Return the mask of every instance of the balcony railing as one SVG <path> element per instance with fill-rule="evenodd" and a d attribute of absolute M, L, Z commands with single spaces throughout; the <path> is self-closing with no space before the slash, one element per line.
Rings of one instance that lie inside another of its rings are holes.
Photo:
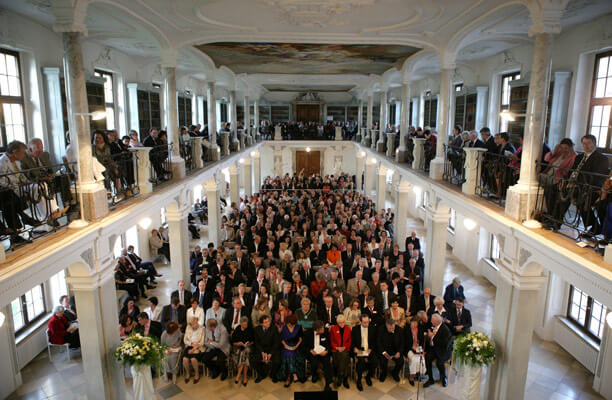
<path fill-rule="evenodd" d="M 161 145 L 152 147 L 149 153 L 149 157 L 151 166 L 151 181 L 154 187 L 161 183 L 172 179 L 171 157 L 172 151 L 172 143 L 167 145 Z"/>
<path fill-rule="evenodd" d="M 138 158 L 138 154 L 127 151 L 98 159 L 105 169 L 103 173 L 104 179 L 104 185 L 107 191 L 107 196 L 109 203 L 109 207 L 113 207 L 119 203 L 139 193 L 138 178 L 138 170 L 137 166 Z"/>
<path fill-rule="evenodd" d="M 180 155 L 185 162 L 185 169 L 187 173 L 188 173 L 195 169 L 195 163 L 193 157 L 193 148 L 194 142 L 193 144 L 190 138 L 186 140 L 181 140 L 179 144 L 180 146 Z"/>
<path fill-rule="evenodd" d="M 544 226 L 574 239 L 583 238 L 593 247 L 597 247 L 598 242 L 603 241 L 608 242 L 612 237 L 612 223 L 608 221 L 612 199 L 612 181 L 608 175 L 584 172 L 573 169 L 566 169 L 545 163 L 541 167 L 538 190 L 536 198 L 535 216 Z"/>
<path fill-rule="evenodd" d="M 519 161 L 514 157 L 510 157 L 505 155 L 492 153 L 485 153 L 480 156 L 478 164 L 480 169 L 478 172 L 479 179 L 476 185 L 476 194 L 501 206 L 505 201 L 507 189 L 518 181 L 520 169 Z"/>
<path fill-rule="evenodd" d="M 71 221 L 80 217 L 78 202 L 79 198 L 76 187 L 75 180 L 76 163 L 67 163 L 63 165 L 36 168 L 0 175 L 0 241 L 9 240 L 11 248 L 29 241 L 65 226 Z"/>
<path fill-rule="evenodd" d="M 448 145 L 444 145 L 444 165 L 443 180 L 455 185 L 461 186 L 465 180 L 464 167 L 466 155 L 462 147 L 455 147 Z"/>

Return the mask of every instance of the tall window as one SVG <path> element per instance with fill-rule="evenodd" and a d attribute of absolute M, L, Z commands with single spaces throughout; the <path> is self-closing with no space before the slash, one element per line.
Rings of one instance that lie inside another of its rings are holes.
<path fill-rule="evenodd" d="M 113 253 L 115 258 L 119 258 L 120 257 L 122 253 L 122 249 L 124 248 L 123 237 L 124 236 L 120 235 L 116 238 L 113 248 Z"/>
<path fill-rule="evenodd" d="M 27 142 L 22 84 L 20 73 L 19 54 L 5 49 L 0 49 L 0 146 L 5 146 L 12 141 L 19 140 L 23 142 Z"/>
<path fill-rule="evenodd" d="M 425 98 L 424 103 L 424 126 L 428 126 L 432 128 L 436 128 L 437 120 L 437 100 L 436 96 L 432 95 L 431 91 L 426 91 L 424 98 Z"/>
<path fill-rule="evenodd" d="M 570 292 L 567 313 L 567 317 L 583 331 L 597 342 L 601 340 L 605 321 L 606 311 L 606 307 L 583 291 L 570 284 Z"/>
<path fill-rule="evenodd" d="M 500 250 L 499 243 L 495 235 L 491 233 L 490 242 L 489 253 L 489 257 L 491 261 L 495 262 L 496 259 L 499 259 L 500 255 Z"/>
<path fill-rule="evenodd" d="M 114 110 L 114 103 L 113 80 L 113 75 L 108 72 L 100 70 L 95 70 L 94 75 L 100 77 L 104 79 L 104 103 L 106 115 L 106 129 L 115 129 Z"/>
<path fill-rule="evenodd" d="M 178 96 L 178 110 L 179 126 L 184 126 L 189 127 L 192 123 L 192 99 L 189 97 Z"/>
<path fill-rule="evenodd" d="M 139 254 L 138 232 L 138 230 L 137 225 L 134 225 L 126 231 L 125 235 L 125 239 L 126 247 L 131 246 L 129 245 L 134 246 L 134 250 L 136 254 Z"/>
<path fill-rule="evenodd" d="M 62 270 L 53 276 L 49 279 L 49 283 L 52 302 L 57 305 L 61 296 L 68 294 L 68 289 L 65 278 L 65 270 Z"/>
<path fill-rule="evenodd" d="M 14 324 L 15 333 L 18 333 L 27 328 L 45 313 L 45 307 L 43 285 L 39 284 L 21 296 L 15 299 L 11 303 L 11 307 Z"/>
<path fill-rule="evenodd" d="M 142 90 L 138 90 L 137 93 L 139 118 L 140 134 L 142 139 L 147 136 L 151 128 L 161 128 L 161 117 L 160 96 L 158 92 L 150 92 Z"/>
<path fill-rule="evenodd" d="M 612 126 L 612 51 L 597 55 L 595 63 L 595 68 L 593 80 L 593 87 L 590 104 L 590 116 L 588 129 L 590 134 L 593 134 L 597 139 L 598 146 L 607 150 L 611 148 L 610 142 Z"/>
<path fill-rule="evenodd" d="M 450 209 L 450 213 L 448 227 L 450 230 L 454 232 L 455 231 L 456 223 L 456 213 L 455 209 L 451 208 Z"/>
<path fill-rule="evenodd" d="M 501 90 L 500 111 L 509 111 L 510 107 L 510 94 L 511 90 L 510 86 L 510 82 L 521 78 L 520 72 L 514 72 L 512 73 L 506 74 L 501 77 Z M 499 132 L 506 132 L 508 129 L 508 121 L 502 118 L 499 118 L 500 121 L 499 126 Z"/>

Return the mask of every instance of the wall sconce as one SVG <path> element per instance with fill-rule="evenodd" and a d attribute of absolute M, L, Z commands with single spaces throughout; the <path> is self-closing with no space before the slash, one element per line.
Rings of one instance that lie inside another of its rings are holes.
<path fill-rule="evenodd" d="M 469 218 L 465 218 L 463 222 L 465 228 L 469 231 L 471 231 L 475 229 L 477 225 L 477 223 L 473 220 Z"/>
<path fill-rule="evenodd" d="M 152 222 L 151 218 L 145 217 L 147 218 L 143 218 L 139 223 L 139 225 L 142 229 L 146 230 L 147 229 L 151 226 Z"/>
<path fill-rule="evenodd" d="M 422 189 L 418 186 L 413 186 L 413 191 L 417 196 L 421 194 Z"/>
<path fill-rule="evenodd" d="M 239 161 L 240 164 L 243 164 L 244 162 L 244 158 L 240 158 Z"/>

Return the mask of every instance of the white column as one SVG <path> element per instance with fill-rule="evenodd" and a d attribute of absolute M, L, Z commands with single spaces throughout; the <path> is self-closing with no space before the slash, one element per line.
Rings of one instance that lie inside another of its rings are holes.
<path fill-rule="evenodd" d="M 255 193 L 259 193 L 260 192 L 261 184 L 261 170 L 260 155 L 259 151 L 253 151 L 252 153 L 251 151 L 253 168 L 254 187 L 254 191 Z"/>
<path fill-rule="evenodd" d="M 168 136 L 168 143 L 172 145 L 172 154 L 171 158 L 172 178 L 176 181 L 183 179 L 186 173 L 185 168 L 185 163 L 180 154 L 178 123 L 178 107 L 176 85 L 176 58 L 165 57 L 163 68 L 164 76 L 164 89 L 166 101 L 166 114 L 168 118 L 167 132 Z"/>
<path fill-rule="evenodd" d="M 534 326 L 537 309 L 538 297 L 544 278 L 540 276 L 521 276 L 509 269 L 515 266 L 506 266 L 503 256 L 498 263 L 499 267 L 496 292 L 492 333 L 492 340 L 496 343 L 497 359 L 488 369 L 488 377 L 485 398 L 490 399 L 509 400 L 523 398 L 525 393 L 526 377 L 528 366 Z"/>
<path fill-rule="evenodd" d="M 363 125 L 363 101 L 361 98 L 359 101 L 358 109 L 358 113 L 357 122 L 358 132 L 360 132 L 361 128 Z"/>
<path fill-rule="evenodd" d="M 386 144 L 386 155 L 387 157 L 395 159 L 396 154 L 395 143 L 395 138 L 397 134 L 394 132 L 389 132 L 385 134 L 383 134 L 387 137 Z"/>
<path fill-rule="evenodd" d="M 479 86 L 475 88 L 477 92 L 476 103 L 475 130 L 478 132 L 484 127 L 485 127 L 487 122 L 488 96 L 488 86 Z"/>
<path fill-rule="evenodd" d="M 397 126 L 401 124 L 401 115 L 402 103 L 396 100 L 395 103 L 395 118 L 394 125 Z"/>
<path fill-rule="evenodd" d="M 340 126 L 336 126 L 335 129 L 335 140 L 337 141 L 341 141 L 343 140 L 342 133 L 342 127 Z"/>
<path fill-rule="evenodd" d="M 236 165 L 229 165 L 230 185 L 230 199 L 231 203 L 235 203 L 238 207 L 240 203 L 239 180 L 239 171 Z"/>
<path fill-rule="evenodd" d="M 151 149 L 150 147 L 136 147 L 128 149 L 134 155 L 135 171 L 137 171 L 139 192 L 141 194 L 146 194 L 152 192 L 152 184 L 150 180 L 151 176 L 151 168 L 149 156 L 149 153 Z"/>
<path fill-rule="evenodd" d="M 381 152 L 385 150 L 385 140 L 386 136 L 385 133 L 388 117 L 388 95 L 386 89 L 381 93 L 380 102 L 380 118 L 379 127 L 378 140 L 375 147 L 378 152 Z"/>
<path fill-rule="evenodd" d="M 608 378 L 612 375 L 612 330 L 609 324 L 605 323 L 604 325 L 599 354 L 597 362 L 596 372 L 593 387 L 595 391 L 596 391 L 605 398 L 612 398 L 612 380 Z M 607 311 L 606 320 L 610 315 L 610 307 L 607 307 Z"/>
<path fill-rule="evenodd" d="M 365 152 L 361 151 L 358 151 L 356 158 L 356 185 L 357 191 L 363 192 L 363 174 L 364 168 Z"/>
<path fill-rule="evenodd" d="M 424 128 L 424 113 L 425 99 L 424 92 L 421 92 L 419 97 L 418 116 L 418 120 L 417 118 L 418 123 L 417 125 L 423 128 Z"/>
<path fill-rule="evenodd" d="M 259 100 L 255 98 L 254 105 L 254 119 L 253 134 L 253 139 L 254 143 L 256 142 L 258 137 L 259 131 L 260 122 L 259 119 Z M 256 187 L 257 191 L 259 191 L 258 187 L 257 189 Z"/>
<path fill-rule="evenodd" d="M 438 132 L 436 148 L 436 157 L 430 162 L 430 178 L 438 180 L 442 179 L 444 168 L 444 145 L 447 144 L 447 139 L 449 124 L 451 89 L 451 79 L 454 66 L 443 66 L 441 70 L 441 81 L 440 94 L 438 102 L 439 110 L 437 116 L 437 130 Z"/>
<path fill-rule="evenodd" d="M 191 137 L 191 141 L 192 147 L 191 145 L 192 153 L 192 158 L 194 165 L 195 170 L 203 167 L 202 152 L 202 146 L 203 138 L 201 137 L 193 137 L 192 139 Z"/>
<path fill-rule="evenodd" d="M 115 359 L 113 355 L 114 350 L 120 343 L 119 331 L 117 329 L 118 311 L 112 260 L 98 273 L 93 276 L 75 276 L 71 270 L 72 276 L 66 277 L 66 281 L 70 284 L 71 289 L 75 296 L 75 301 L 79 314 L 79 333 L 81 340 L 81 350 L 84 373 L 87 378 L 87 398 L 92 400 L 103 399 L 125 399 L 127 391 L 125 386 L 124 369 Z"/>
<path fill-rule="evenodd" d="M 365 172 L 364 192 L 367 197 L 371 197 L 374 189 L 375 183 L 375 170 L 376 160 L 372 158 L 367 160 L 366 159 Z"/>
<path fill-rule="evenodd" d="M 362 143 L 368 146 L 372 143 L 370 141 L 371 139 L 371 134 L 373 119 L 372 115 L 373 111 L 373 98 L 372 94 L 368 94 L 368 101 L 366 113 L 366 133 L 363 139 Z"/>
<path fill-rule="evenodd" d="M 525 128 L 520 167 L 520 174 L 518 183 L 508 189 L 505 208 L 505 214 L 514 219 L 521 220 L 530 219 L 535 203 L 533 199 L 536 195 L 538 184 L 538 169 L 536 163 L 540 160 L 545 131 L 546 121 L 547 97 L 550 79 L 552 37 L 551 33 L 536 33 L 535 37 L 534 54 L 530 80 Z M 531 204 L 527 205 L 528 197 L 532 197 Z"/>
<path fill-rule="evenodd" d="M 207 110 L 204 110 L 204 96 L 200 95 L 199 95 L 195 97 L 197 98 L 196 99 L 197 119 L 195 120 L 195 124 L 203 124 L 204 118 L 204 116 L 207 112 Z"/>
<path fill-rule="evenodd" d="M 395 198 L 394 234 L 395 243 L 399 245 L 401 251 L 405 251 L 405 242 L 407 235 L 407 227 L 408 209 L 410 188 L 410 184 L 404 179 L 402 179 L 396 189 Z"/>
<path fill-rule="evenodd" d="M 566 71 L 554 72 L 552 100 L 548 143 L 552 148 L 559 143 L 565 136 L 569 98 L 571 83 L 572 72 Z"/>
<path fill-rule="evenodd" d="M 237 111 L 236 94 L 236 90 L 230 90 L 230 106 L 231 138 L 230 142 L 233 148 L 240 151 L 240 143 L 237 136 Z"/>
<path fill-rule="evenodd" d="M 206 194 L 208 210 L 208 241 L 214 243 L 216 248 L 219 244 L 221 219 L 220 210 L 220 204 L 219 195 L 220 197 L 219 184 L 212 178 L 205 182 L 204 187 Z"/>
<path fill-rule="evenodd" d="M 244 185 L 245 195 L 249 197 L 253 195 L 252 182 L 252 167 L 251 160 L 248 156 L 243 159 L 243 173 Z"/>
<path fill-rule="evenodd" d="M 275 132 L 274 136 L 274 140 L 282 140 L 282 134 L 281 127 L 280 125 L 276 125 L 274 128 L 274 132 Z"/>
<path fill-rule="evenodd" d="M 413 105 L 412 110 L 412 117 L 411 115 L 412 124 L 410 125 L 416 126 L 414 127 L 421 126 L 422 128 L 422 123 L 420 119 L 420 97 L 412 97 L 411 101 Z"/>
<path fill-rule="evenodd" d="M 43 68 L 44 82 L 45 89 L 47 93 L 46 99 L 47 113 L 47 126 L 49 135 L 49 150 L 54 157 L 55 163 L 61 163 L 61 156 L 65 154 L 65 145 L 64 139 L 66 131 L 63 122 L 60 77 L 60 69 L 53 67 Z"/>
<path fill-rule="evenodd" d="M 386 181 L 387 169 L 384 165 L 380 164 L 377 173 L 377 191 L 376 204 L 379 212 L 382 209 L 386 209 L 386 185 L 387 187 Z"/>
<path fill-rule="evenodd" d="M 211 144 L 212 148 L 211 155 L 212 160 L 215 161 L 219 159 L 219 147 L 217 143 L 217 117 L 216 119 L 217 114 L 215 94 L 215 83 L 210 81 L 206 83 L 207 91 L 207 114 L 208 126 L 209 140 Z"/>
<path fill-rule="evenodd" d="M 400 114 L 400 128 L 399 133 L 400 137 L 399 146 L 399 150 L 397 153 L 396 162 L 404 162 L 407 160 L 408 154 L 406 143 L 408 131 L 408 121 L 410 109 L 410 86 L 406 83 L 402 83 L 402 96 Z"/>
<path fill-rule="evenodd" d="M 77 151 L 78 163 L 77 185 L 80 196 L 81 210 L 81 218 L 87 221 L 94 221 L 108 214 L 107 194 L 103 185 L 94 180 L 89 117 L 81 43 L 82 32 L 62 32 L 64 55 L 64 73 L 67 85 L 67 103 L 71 110 L 70 130 L 73 149 Z"/>
<path fill-rule="evenodd" d="M 425 157 L 424 151 L 424 147 L 426 139 L 422 138 L 414 138 L 413 141 L 414 141 L 413 158 L 412 169 L 418 170 L 423 169 L 423 165 Z"/>
<path fill-rule="evenodd" d="M 189 205 L 182 205 L 178 210 L 174 204 L 172 207 L 167 207 L 166 212 L 166 216 L 168 225 L 170 254 L 171 258 L 171 269 L 174 281 L 184 280 L 188 283 L 190 278 L 189 249 L 190 235 L 188 231 L 188 224 L 187 219 L 190 209 Z"/>
<path fill-rule="evenodd" d="M 250 121 L 250 101 L 249 96 L 244 96 L 244 123 L 245 135 L 249 135 L 250 131 L 251 122 Z"/>
<path fill-rule="evenodd" d="M 433 206 L 426 206 L 426 216 L 425 220 L 426 238 L 425 267 L 424 285 L 431 288 L 432 294 L 439 296 L 443 294 L 443 283 L 444 273 L 446 269 L 446 241 L 447 229 L 450 215 L 448 207 L 443 205 Z"/>
<path fill-rule="evenodd" d="M 474 195 L 476 192 L 476 188 L 478 180 L 481 179 L 481 154 L 485 154 L 486 149 L 464 147 L 464 150 L 466 154 L 464 166 L 464 175 L 465 181 L 462 185 L 462 192 L 469 195 Z"/>

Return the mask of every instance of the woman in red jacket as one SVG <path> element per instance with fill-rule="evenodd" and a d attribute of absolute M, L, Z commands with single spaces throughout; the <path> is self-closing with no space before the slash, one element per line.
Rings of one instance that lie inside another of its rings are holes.
<path fill-rule="evenodd" d="M 350 361 L 349 352 L 351 345 L 351 328 L 345 324 L 345 319 L 344 315 L 340 314 L 336 317 L 337 324 L 332 326 L 329 330 L 330 341 L 331 343 L 333 363 L 337 376 L 335 386 L 339 388 L 341 381 L 345 388 L 349 388 L 348 380 L 349 366 Z"/>
<path fill-rule="evenodd" d="M 71 348 L 80 348 L 80 343 L 77 325 L 69 323 L 64 314 L 64 310 L 63 306 L 56 306 L 54 312 L 48 323 L 48 334 L 50 343 L 60 345 L 67 343 L 69 343 Z"/>

